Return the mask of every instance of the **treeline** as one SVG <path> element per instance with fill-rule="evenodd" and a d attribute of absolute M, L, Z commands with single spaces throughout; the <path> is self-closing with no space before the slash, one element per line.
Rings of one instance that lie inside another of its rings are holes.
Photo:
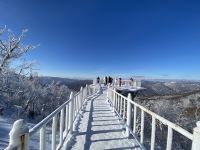
<path fill-rule="evenodd" d="M 86 84 L 90 85 L 88 84 L 92 84 L 92 80 L 87 79 L 89 80 L 83 79 L 85 80 L 81 79 L 72 79 L 68 78 L 52 77 L 47 77 L 43 76 L 45 77 L 39 77 L 40 82 L 42 82 L 44 84 L 48 84 L 52 82 L 52 81 L 57 82 L 61 85 L 65 85 L 68 86 L 69 89 L 74 89 L 72 90 L 79 91 L 81 87 L 81 86 L 85 86 Z"/>
<path fill-rule="evenodd" d="M 39 77 L 35 76 L 26 77 L 26 76 L 19 75 L 13 72 L 10 72 L 6 74 L 1 74 L 0 81 L 0 86 L 2 87 L 0 91 L 1 99 L 3 99 L 6 103 L 6 107 L 2 108 L 2 114 L 4 110 L 5 109 L 9 109 L 9 107 L 13 107 L 14 106 L 18 107 L 19 111 L 18 117 L 23 118 L 35 119 L 35 117 L 40 120 L 50 113 L 56 108 L 69 98 L 69 95 L 71 91 L 66 85 L 61 85 L 57 82 L 52 81 L 51 83 L 46 84 L 42 84 L 39 79 Z"/>
<path fill-rule="evenodd" d="M 29 52 L 29 51 L 38 47 L 39 46 L 33 46 L 29 44 L 24 43 L 23 39 L 25 34 L 28 30 L 27 29 L 23 30 L 19 35 L 15 35 L 11 30 L 5 27 L 0 29 L 0 115 L 7 115 L 9 110 L 13 116 L 14 115 L 20 118 L 26 118 L 34 120 L 40 120 L 57 108 L 60 105 L 69 98 L 69 95 L 72 90 L 68 89 L 67 84 L 61 84 L 61 82 L 56 80 L 48 80 L 48 82 L 41 82 L 41 78 L 36 75 L 38 74 L 34 72 L 33 66 L 33 62 L 27 61 L 24 59 L 22 59 L 24 54 Z M 80 89 L 79 85 L 84 84 L 79 82 L 75 87 Z M 11 64 L 15 64 L 13 68 Z M 9 118 L 13 118 L 10 115 Z"/>

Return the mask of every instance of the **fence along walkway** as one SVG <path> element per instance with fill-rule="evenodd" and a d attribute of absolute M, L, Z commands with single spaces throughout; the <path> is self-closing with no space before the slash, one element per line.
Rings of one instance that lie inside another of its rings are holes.
<path fill-rule="evenodd" d="M 140 105 L 133 101 L 132 100 L 131 95 L 129 92 L 128 97 L 126 97 L 116 92 L 116 89 L 109 88 L 107 92 L 107 96 L 111 101 L 113 108 L 119 115 L 123 120 L 126 125 L 126 130 L 128 135 L 129 134 L 135 135 L 136 133 L 136 127 L 138 123 L 137 121 L 140 120 L 140 132 L 139 139 L 140 137 L 140 142 L 143 146 L 144 140 L 144 135 L 145 129 L 144 131 L 145 119 L 145 114 L 147 114 L 151 116 L 152 123 L 150 124 L 146 124 L 147 126 L 151 126 L 151 134 L 150 145 L 150 149 L 153 150 L 156 148 L 155 145 L 156 125 L 156 120 L 160 121 L 162 123 L 167 126 L 168 130 L 167 135 L 166 147 L 162 147 L 162 149 L 170 150 L 174 147 L 172 147 L 173 137 L 173 131 L 175 131 L 184 136 L 188 139 L 192 141 L 192 145 L 191 149 L 194 150 L 200 150 L 200 121 L 197 122 L 197 126 L 193 130 L 193 134 L 189 132 L 177 125 L 173 123 L 153 112 Z M 140 110 L 140 114 L 138 114 L 138 110 Z M 130 125 L 133 124 L 133 126 Z"/>
<path fill-rule="evenodd" d="M 73 135 L 69 139 L 69 141 L 66 141 L 65 146 L 64 144 L 63 150 L 73 149 L 80 150 L 84 149 L 87 150 L 91 149 L 94 150 L 98 150 L 105 149 L 105 150 L 112 149 L 112 150 L 119 149 L 117 150 L 128 149 L 141 150 L 141 146 L 137 140 L 133 138 L 127 138 L 126 134 L 125 133 L 125 128 L 123 124 L 117 115 L 113 110 L 109 103 L 108 103 L 106 95 L 106 91 L 103 91 L 103 93 L 98 93 L 89 99 L 87 101 L 85 104 L 80 117 L 75 124 L 75 127 Z"/>
<path fill-rule="evenodd" d="M 197 127 L 194 127 L 193 134 L 187 131 L 166 119 L 138 104 L 131 100 L 131 94 L 127 97 L 124 96 L 116 92 L 113 88 L 109 88 L 105 97 L 105 91 L 103 94 L 99 93 L 95 90 L 94 86 L 90 85 L 83 88 L 75 95 L 71 94 L 70 99 L 68 100 L 43 120 L 32 128 L 28 129 L 27 125 L 22 119 L 15 122 L 11 131 L 9 145 L 6 150 L 20 149 L 24 150 L 28 150 L 31 137 L 39 132 L 39 149 L 42 150 L 48 149 L 46 142 L 46 130 L 47 124 L 51 123 L 52 125 L 51 129 L 52 133 L 50 146 L 51 145 L 51 150 L 72 148 L 77 149 L 141 149 L 143 148 L 144 136 L 145 114 L 152 116 L 152 125 L 146 124 L 151 127 L 151 131 L 150 148 L 151 150 L 155 149 L 156 121 L 157 119 L 168 127 L 167 141 L 167 146 L 161 148 L 169 150 L 172 149 L 173 131 L 174 130 L 181 134 L 192 141 L 192 150 L 200 150 L 200 122 L 197 122 Z M 137 120 L 140 116 L 140 124 L 141 128 L 140 133 L 140 143 L 136 140 L 135 136 Z M 59 142 L 57 142 L 57 135 L 59 135 Z M 140 115 L 138 115 L 138 110 L 140 110 Z M 133 128 L 131 125 L 133 122 Z M 57 130 L 59 127 L 59 133 Z M 125 134 L 122 132 L 126 131 Z"/>
<path fill-rule="evenodd" d="M 81 108 L 87 97 L 95 93 L 93 86 L 91 85 L 89 86 L 85 85 L 87 86 L 83 88 L 81 87 L 80 91 L 74 95 L 73 93 L 70 94 L 70 98 L 63 104 L 53 112 L 32 128 L 28 130 L 28 127 L 24 120 L 22 119 L 17 120 L 13 125 L 13 127 L 10 132 L 9 135 L 10 135 L 10 139 L 9 144 L 6 150 L 12 150 L 17 149 L 26 150 L 30 149 L 30 140 L 34 135 L 39 133 L 39 139 L 38 137 L 39 145 L 39 149 L 42 150 L 48 149 L 47 146 L 47 140 L 46 135 L 47 127 L 50 128 L 47 125 L 51 124 L 51 132 L 52 130 L 50 145 L 51 143 L 51 149 L 54 150 L 59 149 L 62 147 L 64 140 L 68 135 L 72 133 L 73 124 Z M 59 131 L 58 133 L 58 129 L 59 127 Z"/>

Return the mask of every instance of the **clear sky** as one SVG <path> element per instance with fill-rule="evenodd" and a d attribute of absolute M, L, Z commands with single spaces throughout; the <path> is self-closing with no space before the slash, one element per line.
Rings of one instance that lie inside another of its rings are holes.
<path fill-rule="evenodd" d="M 26 58 L 37 60 L 40 74 L 44 75 L 68 77 L 88 77 L 100 75 L 131 76 L 135 75 L 159 78 L 173 78 L 200 79 L 200 1 L 194 1 L 190 0 L 186 1 L 182 0 L 178 1 L 174 0 L 170 1 L 154 0 L 100 0 L 82 1 L 70 0 L 72 1 L 62 0 L 0 0 L 0 26 L 6 25 L 14 31 L 18 32 L 24 28 L 30 29 L 26 36 L 26 41 L 34 45 L 41 44 L 38 48 L 27 55 Z"/>

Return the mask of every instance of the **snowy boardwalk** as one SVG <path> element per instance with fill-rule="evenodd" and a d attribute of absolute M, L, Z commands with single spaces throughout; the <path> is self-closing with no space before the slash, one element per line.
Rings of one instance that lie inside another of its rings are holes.
<path fill-rule="evenodd" d="M 102 94 L 97 94 L 93 97 L 88 99 L 85 104 L 79 117 L 76 121 L 73 134 L 72 135 L 65 143 L 62 149 L 65 150 L 70 149 L 74 149 L 79 150 L 83 149 L 87 150 L 90 149 L 94 150 L 103 149 L 107 150 L 112 149 L 118 149 L 116 150 L 125 149 L 142 149 L 136 140 L 136 139 L 131 138 L 127 138 L 124 133 L 125 129 L 121 121 L 116 114 L 112 112 L 110 105 L 109 105 L 106 97 L 106 93 L 105 92 Z"/>
<path fill-rule="evenodd" d="M 93 84 L 93 85 L 87 85 L 83 88 L 81 87 L 80 91 L 75 94 L 71 93 L 69 99 L 40 122 L 31 128 L 28 125 L 23 119 L 16 120 L 10 132 L 10 141 L 6 150 L 21 149 L 28 150 L 35 146 L 40 148 L 34 148 L 37 149 L 44 150 L 49 149 L 56 150 L 60 149 L 65 150 L 73 149 L 78 150 L 120 150 L 129 149 L 138 150 L 145 149 L 144 146 L 148 149 L 154 150 L 157 149 L 164 149 L 171 150 L 173 146 L 173 140 L 176 140 L 173 131 L 177 132 L 182 136 L 192 141 L 191 150 L 199 150 L 200 144 L 200 122 L 197 122 L 197 126 L 193 130 L 193 134 L 153 112 L 133 101 L 131 93 L 128 93 L 127 97 L 117 92 L 113 86 L 108 88 Z M 166 126 L 167 126 L 167 130 L 166 145 L 157 145 L 156 140 L 156 132 L 157 120 Z M 145 134 L 147 127 L 151 127 L 151 137 L 145 137 Z M 151 116 L 151 123 L 148 121 L 146 115 Z M 139 88 L 138 87 L 131 88 L 135 91 Z M 52 135 L 48 139 L 47 133 Z M 140 127 L 139 131 L 137 128 L 138 124 Z M 134 137 L 137 135 L 138 140 Z M 1 138 L 0 141 L 2 143 Z"/>

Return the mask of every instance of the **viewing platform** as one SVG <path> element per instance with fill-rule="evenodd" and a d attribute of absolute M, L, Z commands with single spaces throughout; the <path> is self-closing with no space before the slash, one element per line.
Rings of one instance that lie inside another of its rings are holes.
<path fill-rule="evenodd" d="M 158 149 L 164 149 L 169 150 L 173 149 L 173 132 L 175 131 L 185 138 L 191 141 L 191 150 L 200 150 L 200 123 L 197 121 L 197 127 L 194 128 L 193 133 L 191 133 L 153 112 L 142 106 L 134 101 L 130 90 L 128 96 L 124 96 L 117 91 L 116 85 L 105 86 L 100 84 L 93 84 L 80 89 L 80 91 L 75 94 L 71 93 L 69 100 L 68 100 L 53 112 L 32 128 L 28 128 L 27 124 L 21 119 L 15 122 L 9 135 L 10 137 L 10 141 L 6 150 L 21 149 L 25 150 L 32 149 L 38 149 L 43 150 L 48 149 L 56 150 L 60 149 L 65 150 L 71 149 L 82 150 L 115 150 L 134 149 L 132 150 L 151 149 L 151 150 Z M 157 120 L 167 127 L 167 134 L 165 135 L 166 139 L 166 146 L 162 147 L 156 144 Z M 148 145 L 143 144 L 146 134 L 145 126 L 151 129 Z M 143 88 L 137 87 L 136 91 Z M 151 120 L 150 123 L 147 118 Z"/>

